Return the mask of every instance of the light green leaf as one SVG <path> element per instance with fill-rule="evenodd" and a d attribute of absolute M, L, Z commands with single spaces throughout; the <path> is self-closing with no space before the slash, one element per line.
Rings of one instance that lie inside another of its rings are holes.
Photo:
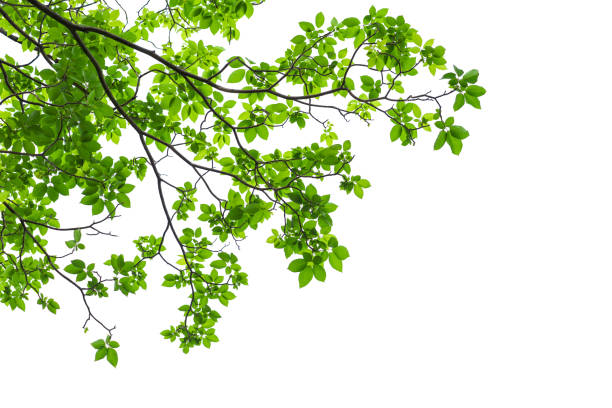
<path fill-rule="evenodd" d="M 459 155 L 462 149 L 463 144 L 461 140 L 452 136 L 453 135 L 448 135 L 447 138 L 447 142 L 449 145 L 453 154 Z"/>
<path fill-rule="evenodd" d="M 474 69 L 469 71 L 462 77 L 466 80 L 466 81 L 470 83 L 474 83 L 477 82 L 479 74 L 478 70 Z"/>
<path fill-rule="evenodd" d="M 342 260 L 341 260 L 333 253 L 332 252 L 329 256 L 329 262 L 332 267 L 338 271 L 342 272 Z"/>
<path fill-rule="evenodd" d="M 92 215 L 96 215 L 101 213 L 103 211 L 104 207 L 104 203 L 102 199 L 97 199 L 97 200 L 93 206 L 92 209 Z"/>
<path fill-rule="evenodd" d="M 95 354 L 95 361 L 98 361 L 106 357 L 107 353 L 107 349 L 104 347 L 98 349 Z"/>
<path fill-rule="evenodd" d="M 303 259 L 299 258 L 301 259 L 296 259 L 291 262 L 288 267 L 289 270 L 293 272 L 299 272 L 305 269 L 307 265 L 307 262 Z"/>
<path fill-rule="evenodd" d="M 312 268 L 308 267 L 307 267 L 299 273 L 299 278 L 298 276 L 299 283 L 299 287 L 301 288 L 305 286 L 312 280 L 314 275 L 313 270 Z"/>
<path fill-rule="evenodd" d="M 361 199 L 362 197 L 363 199 L 363 191 L 362 187 L 358 184 L 355 184 L 354 187 L 354 191 L 356 196 Z"/>
<path fill-rule="evenodd" d="M 91 343 L 92 347 L 93 347 L 96 349 L 100 349 L 104 347 L 105 347 L 105 342 L 103 339 L 99 339 Z"/>
<path fill-rule="evenodd" d="M 314 25 L 312 23 L 308 22 L 300 22 L 299 25 L 302 29 L 306 32 L 314 31 L 315 29 Z"/>
<path fill-rule="evenodd" d="M 130 208 L 131 204 L 129 197 L 125 194 L 123 193 L 119 193 L 117 196 L 117 200 L 123 207 Z"/>
<path fill-rule="evenodd" d="M 302 35 L 298 35 L 294 37 L 293 37 L 291 41 L 292 42 L 296 44 L 300 44 L 305 42 L 306 39 L 307 38 Z"/>
<path fill-rule="evenodd" d="M 464 105 L 465 101 L 464 95 L 460 93 L 459 92 L 456 96 L 455 101 L 453 107 L 454 111 L 457 111 Z"/>
<path fill-rule="evenodd" d="M 335 254 L 340 260 L 344 260 L 348 258 L 349 257 L 349 253 L 346 247 L 342 246 L 338 246 L 334 248 L 333 249 L 333 254 Z"/>
<path fill-rule="evenodd" d="M 170 99 L 169 114 L 171 116 L 173 116 L 179 113 L 181 109 L 182 105 L 181 99 L 175 96 Z"/>
<path fill-rule="evenodd" d="M 316 16 L 315 22 L 317 27 L 319 27 L 319 28 L 324 24 L 325 18 L 323 13 L 321 12 L 319 12 Z"/>
<path fill-rule="evenodd" d="M 458 139 L 464 139 L 468 137 L 469 136 L 469 132 L 464 128 L 460 126 L 451 126 L 450 128 L 450 132 L 452 136 Z"/>
<path fill-rule="evenodd" d="M 231 83 L 237 83 L 241 81 L 245 76 L 245 70 L 243 69 L 238 69 L 233 72 L 230 75 L 228 79 L 228 82 Z"/>
<path fill-rule="evenodd" d="M 118 362 L 118 355 L 116 350 L 112 348 L 109 348 L 107 352 L 107 361 L 114 367 L 116 367 Z"/>
<path fill-rule="evenodd" d="M 446 138 L 447 136 L 445 131 L 440 131 L 437 138 L 436 139 L 434 145 L 434 150 L 438 150 L 442 148 L 446 142 Z"/>
<path fill-rule="evenodd" d="M 471 85 L 467 87 L 466 92 L 470 95 L 475 97 L 479 97 L 485 94 L 486 90 L 482 87 L 477 85 Z"/>
<path fill-rule="evenodd" d="M 214 268 L 218 269 L 225 268 L 227 263 L 221 260 L 216 260 L 212 262 L 211 263 L 211 267 Z"/>
<path fill-rule="evenodd" d="M 342 23 L 348 27 L 356 26 L 360 24 L 360 20 L 356 18 L 352 17 L 351 17 L 343 20 Z"/>
<path fill-rule="evenodd" d="M 475 97 L 469 94 L 466 94 L 465 97 L 466 102 L 475 108 L 480 109 L 481 109 L 480 101 L 479 101 L 477 97 Z"/>
<path fill-rule="evenodd" d="M 390 137 L 392 142 L 400 138 L 401 134 L 402 134 L 403 128 L 401 125 L 397 125 L 393 126 L 390 132 Z"/>
<path fill-rule="evenodd" d="M 315 278 L 320 281 L 323 282 L 326 280 L 326 272 L 324 268 L 320 265 L 314 265 L 313 269 L 314 275 Z"/>

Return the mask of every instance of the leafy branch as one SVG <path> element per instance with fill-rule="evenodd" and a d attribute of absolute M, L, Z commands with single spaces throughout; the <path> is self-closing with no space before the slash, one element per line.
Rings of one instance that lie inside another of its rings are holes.
<path fill-rule="evenodd" d="M 58 275 L 80 293 L 86 310 L 85 331 L 93 320 L 107 336 L 92 343 L 96 360 L 105 359 L 114 366 L 119 362 L 112 327 L 97 317 L 89 303 L 91 298 L 107 298 L 111 290 L 127 296 L 147 288 L 146 262 L 159 258 L 171 271 L 164 276 L 161 285 L 187 291 L 185 304 L 180 306 L 181 319 L 160 333 L 187 353 L 193 346 L 209 346 L 218 340 L 214 326 L 221 316 L 217 305 L 227 306 L 248 279 L 231 248 L 239 249 L 249 229 L 256 229 L 279 210 L 282 220 L 267 241 L 287 257 L 289 270 L 297 274 L 300 288 L 314 280 L 325 281 L 329 268 L 341 271 L 349 252 L 332 232 L 334 205 L 329 194 L 320 194 L 314 183 L 336 178 L 340 190 L 361 198 L 371 182 L 352 172 L 351 140 L 340 141 L 328 114 L 348 121 L 352 116 L 368 124 L 376 114 L 391 121 L 390 140 L 409 146 L 422 133 L 438 127 L 435 150 L 447 145 L 458 155 L 469 132 L 444 113 L 444 101 L 454 97 L 454 112 L 468 104 L 478 109 L 485 89 L 478 85 L 478 70 L 446 69 L 445 48 L 423 39 L 401 16 L 391 17 L 386 9 L 371 8 L 363 18 L 327 19 L 319 12 L 313 22 L 299 22 L 301 31 L 274 62 L 256 62 L 240 55 L 221 61 L 222 48 L 193 39 L 202 30 L 234 42 L 241 36 L 236 23 L 244 17 L 250 18 L 261 2 L 218 0 L 210 2 L 167 0 L 156 10 L 147 2 L 131 17 L 118 2 L 117 10 L 105 2 L 67 0 L 44 4 L 35 0 L 0 1 L 0 34 L 19 48 L 0 58 L 0 301 L 11 308 L 24 310 L 31 291 L 40 305 L 55 314 L 61 305 L 43 293 L 43 286 Z M 101 269 L 79 257 L 86 249 L 83 237 L 116 236 L 104 226 L 119 217 L 122 208 L 131 208 L 130 194 L 148 175 L 154 179 L 163 227 L 158 234 L 140 236 L 133 240 L 136 255 L 111 254 Z M 320 141 L 282 151 L 276 147 L 264 152 L 253 147 L 257 142 L 270 145 L 274 129 L 288 127 L 303 130 L 309 122 L 320 129 Z M 53 207 L 81 192 L 80 204 L 91 208 L 92 217 L 102 217 L 82 225 L 65 227 Z M 440 91 L 414 91 L 409 79 L 425 71 L 447 83 Z M 64 243 L 70 252 L 62 255 L 50 251 L 45 235 L 71 235 Z M 109 144 L 120 145 L 125 156 L 106 156 L 102 149 Z M 150 39 L 161 30 L 167 31 L 167 42 L 159 44 Z M 178 166 L 188 168 L 190 176 L 176 177 Z M 178 253 L 168 255 L 166 245 L 177 245 Z"/>

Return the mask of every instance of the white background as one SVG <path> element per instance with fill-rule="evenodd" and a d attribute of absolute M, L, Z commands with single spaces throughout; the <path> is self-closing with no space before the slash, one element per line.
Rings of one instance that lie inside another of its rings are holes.
<path fill-rule="evenodd" d="M 172 344 L 161 339 L 159 332 L 178 318 L 179 296 L 158 285 L 167 271 L 158 264 L 149 270 L 150 289 L 128 300 L 116 295 L 112 308 L 96 307 L 106 320 L 117 324 L 117 339 L 121 342 L 119 368 L 93 361 L 92 340 L 101 336 L 93 324 L 90 334 L 82 334 L 83 308 L 75 294 L 67 292 L 57 317 L 30 305 L 27 313 L 0 309 L 0 405 L 8 407 L 206 406 L 217 407 L 612 407 L 612 283 L 610 249 L 612 228 L 610 95 L 610 27 L 604 1 L 413 1 L 376 0 L 377 8 L 389 7 L 392 15 L 402 14 L 426 38 L 434 38 L 446 47 L 450 64 L 481 70 L 480 83 L 488 89 L 481 112 L 466 106 L 456 117 L 471 133 L 460 157 L 432 150 L 433 136 L 424 135 L 413 148 L 389 143 L 389 123 L 379 118 L 369 129 L 356 121 L 336 128 L 341 137 L 351 137 L 357 157 L 353 168 L 373 183 L 362 201 L 336 194 L 335 232 L 352 253 L 343 273 L 329 273 L 328 282 L 297 289 L 297 276 L 287 271 L 283 254 L 263 242 L 272 224 L 252 235 L 239 255 L 251 282 L 224 313 L 218 331 L 221 341 L 210 350 L 196 349 L 186 356 Z M 373 0 L 295 1 L 268 0 L 249 21 L 241 21 L 242 38 L 227 55 L 247 54 L 256 60 L 274 57 L 299 30 L 298 21 L 313 20 L 318 10 L 340 18 L 365 15 Z M 131 221 L 154 232 L 159 211 L 153 198 L 149 206 Z"/>

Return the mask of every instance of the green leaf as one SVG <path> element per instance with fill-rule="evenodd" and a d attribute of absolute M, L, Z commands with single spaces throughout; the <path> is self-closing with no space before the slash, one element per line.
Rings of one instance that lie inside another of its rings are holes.
<path fill-rule="evenodd" d="M 238 69 L 233 72 L 230 75 L 228 79 L 228 82 L 231 83 L 237 83 L 241 81 L 245 76 L 245 70 L 243 69 Z"/>
<path fill-rule="evenodd" d="M 216 260 L 212 262 L 211 263 L 211 267 L 214 268 L 218 269 L 225 268 L 227 263 L 221 260 Z"/>
<path fill-rule="evenodd" d="M 464 128 L 460 126 L 451 126 L 450 128 L 450 132 L 452 136 L 458 139 L 464 139 L 468 137 L 469 136 L 469 132 Z"/>
<path fill-rule="evenodd" d="M 343 20 L 342 23 L 348 27 L 356 26 L 360 24 L 360 20 L 354 17 L 350 17 Z"/>
<path fill-rule="evenodd" d="M 481 109 L 480 101 L 479 101 L 477 97 L 475 97 L 469 94 L 466 94 L 465 97 L 466 102 L 475 108 L 480 109 Z"/>
<path fill-rule="evenodd" d="M 374 79 L 367 75 L 364 75 L 360 77 L 360 78 L 363 84 L 370 87 L 374 85 Z"/>
<path fill-rule="evenodd" d="M 299 25 L 302 29 L 306 32 L 314 31 L 315 29 L 314 25 L 312 23 L 308 22 L 300 22 Z"/>
<path fill-rule="evenodd" d="M 335 254 L 340 260 L 344 260 L 348 258 L 349 257 L 349 253 L 346 247 L 342 246 L 338 246 L 334 248 L 333 249 L 333 254 Z"/>
<path fill-rule="evenodd" d="M 119 193 L 117 196 L 117 200 L 119 204 L 126 208 L 130 208 L 131 204 L 129 197 L 125 194 L 123 193 Z"/>
<path fill-rule="evenodd" d="M 467 94 L 468 94 L 475 97 L 479 97 L 485 94 L 486 90 L 482 87 L 477 85 L 469 85 L 466 90 Z"/>
<path fill-rule="evenodd" d="M 104 207 L 104 202 L 103 200 L 98 198 L 98 199 L 94 204 L 92 207 L 92 215 L 96 215 L 101 213 L 103 211 Z"/>
<path fill-rule="evenodd" d="M 324 268 L 320 265 L 314 265 L 313 269 L 314 275 L 315 278 L 320 281 L 323 282 L 326 280 L 326 272 Z"/>
<path fill-rule="evenodd" d="M 245 131 L 245 140 L 249 143 L 253 141 L 256 138 L 257 134 L 257 130 L 254 128 L 250 128 Z"/>
<path fill-rule="evenodd" d="M 364 188 L 368 188 L 371 187 L 371 183 L 367 180 L 366 179 L 362 179 L 357 182 L 357 183 L 360 187 Z"/>
<path fill-rule="evenodd" d="M 397 125 L 393 126 L 390 132 L 390 137 L 392 142 L 400 138 L 401 134 L 402 134 L 403 128 L 401 125 Z"/>
<path fill-rule="evenodd" d="M 126 184 L 121 187 L 120 187 L 118 191 L 126 194 L 132 191 L 135 187 L 135 186 L 130 184 Z"/>
<path fill-rule="evenodd" d="M 323 13 L 321 12 L 319 12 L 316 16 L 315 22 L 317 27 L 319 27 L 319 28 L 324 24 L 325 18 Z"/>
<path fill-rule="evenodd" d="M 104 347 L 105 347 L 105 342 L 103 339 L 99 339 L 91 343 L 92 347 L 93 347 L 96 349 L 100 349 Z"/>
<path fill-rule="evenodd" d="M 332 252 L 329 256 L 329 262 L 332 267 L 338 271 L 342 272 L 342 260 L 341 260 Z"/>
<path fill-rule="evenodd" d="M 229 157 L 226 157 L 219 160 L 219 164 L 220 164 L 224 167 L 230 166 L 234 164 L 234 160 L 233 159 Z"/>
<path fill-rule="evenodd" d="M 86 196 L 81 199 L 81 204 L 90 205 L 91 205 L 95 204 L 99 197 L 96 195 L 89 195 L 91 196 Z"/>
<path fill-rule="evenodd" d="M 460 93 L 459 92 L 456 96 L 455 101 L 453 107 L 454 111 L 457 111 L 464 105 L 465 101 L 464 95 Z"/>
<path fill-rule="evenodd" d="M 307 263 L 304 259 L 300 258 L 301 259 L 296 259 L 291 262 L 288 267 L 289 270 L 293 272 L 299 272 L 305 269 L 307 265 Z"/>
<path fill-rule="evenodd" d="M 181 109 L 182 104 L 181 99 L 175 96 L 171 98 L 169 109 L 169 116 L 173 116 L 179 113 Z"/>
<path fill-rule="evenodd" d="M 222 295 L 225 299 L 230 300 L 232 300 L 236 298 L 236 295 L 234 293 L 230 292 L 224 292 Z"/>
<path fill-rule="evenodd" d="M 163 84 L 159 84 L 159 90 L 163 92 L 164 94 L 173 95 L 176 93 L 176 87 L 174 84 L 166 83 L 161 83 Z"/>
<path fill-rule="evenodd" d="M 266 110 L 271 113 L 276 113 L 283 112 L 287 110 L 287 105 L 286 105 L 283 103 L 276 103 L 267 106 Z"/>
<path fill-rule="evenodd" d="M 356 196 L 361 199 L 363 198 L 363 191 L 362 187 L 358 184 L 355 184 L 354 187 L 354 191 Z"/>
<path fill-rule="evenodd" d="M 447 135 L 445 131 L 440 131 L 437 138 L 436 139 L 434 145 L 434 150 L 438 150 L 442 148 L 446 142 Z"/>
<path fill-rule="evenodd" d="M 478 70 L 474 69 L 469 71 L 462 77 L 466 80 L 466 81 L 470 83 L 474 83 L 477 82 L 479 74 Z"/>
<path fill-rule="evenodd" d="M 462 145 L 463 145 L 461 140 L 454 137 L 450 135 L 448 135 L 447 140 L 447 142 L 449 145 L 453 154 L 459 155 L 462 149 Z"/>
<path fill-rule="evenodd" d="M 116 367 L 118 362 L 118 355 L 115 349 L 111 348 L 107 350 L 107 361 L 114 367 Z"/>
<path fill-rule="evenodd" d="M 42 199 L 44 196 L 47 190 L 47 185 L 43 183 L 38 183 L 34 188 L 32 192 L 32 195 L 38 200 Z"/>
<path fill-rule="evenodd" d="M 301 288 L 305 286 L 313 279 L 314 273 L 312 268 L 308 267 L 301 271 L 298 278 L 299 282 L 299 287 Z"/>
<path fill-rule="evenodd" d="M 294 37 L 293 37 L 291 41 L 292 42 L 296 44 L 300 44 L 305 42 L 306 39 L 307 38 L 302 35 L 298 35 Z"/>
<path fill-rule="evenodd" d="M 257 133 L 262 139 L 267 140 L 268 136 L 269 136 L 269 132 L 266 126 L 261 125 L 256 128 L 257 132 Z"/>
<path fill-rule="evenodd" d="M 97 350 L 97 351 L 95 354 L 95 361 L 98 361 L 106 357 L 107 353 L 107 348 L 104 347 Z"/>

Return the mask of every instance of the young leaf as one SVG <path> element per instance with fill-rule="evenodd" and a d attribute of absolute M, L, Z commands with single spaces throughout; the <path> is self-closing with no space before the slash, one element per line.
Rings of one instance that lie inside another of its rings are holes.
<path fill-rule="evenodd" d="M 313 269 L 309 267 L 301 271 L 298 278 L 299 282 L 299 287 L 301 288 L 307 285 L 312 279 L 314 275 Z"/>
<path fill-rule="evenodd" d="M 97 351 L 95 354 L 95 361 L 98 361 L 106 357 L 107 353 L 107 348 L 104 347 L 97 350 Z"/>
<path fill-rule="evenodd" d="M 291 262 L 288 267 L 289 270 L 293 272 L 299 272 L 305 269 L 307 264 L 305 260 L 300 258 L 301 259 L 296 259 Z"/>
<path fill-rule="evenodd" d="M 454 137 L 450 135 L 448 135 L 447 140 L 447 142 L 449 145 L 453 154 L 458 155 L 459 155 L 462 149 L 462 145 L 463 145 L 461 140 Z"/>
<path fill-rule="evenodd" d="M 323 25 L 325 20 L 324 15 L 322 12 L 319 12 L 316 16 L 315 22 L 317 27 L 319 28 Z"/>
<path fill-rule="evenodd" d="M 469 94 L 466 94 L 465 97 L 466 102 L 475 108 L 480 109 L 481 109 L 481 107 L 480 102 L 478 98 L 473 96 Z"/>
<path fill-rule="evenodd" d="M 324 282 L 326 278 L 326 272 L 324 268 L 320 265 L 315 265 L 313 268 L 314 276 L 316 279 L 322 282 Z"/>
<path fill-rule="evenodd" d="M 434 146 L 434 150 L 438 150 L 442 148 L 446 142 L 447 134 L 445 131 L 440 131 L 435 141 Z"/>
<path fill-rule="evenodd" d="M 338 246 L 333 249 L 333 253 L 341 260 L 344 260 L 348 258 L 349 257 L 349 253 L 346 247 L 342 246 Z"/>
<path fill-rule="evenodd" d="M 342 261 L 333 253 L 332 252 L 329 256 L 329 262 L 332 267 L 338 271 L 342 272 Z"/>
<path fill-rule="evenodd" d="M 343 20 L 342 23 L 348 27 L 356 26 L 360 24 L 360 20 L 356 18 L 352 17 L 351 17 Z"/>
<path fill-rule="evenodd" d="M 130 208 L 131 204 L 129 197 L 125 194 L 124 193 L 120 193 L 117 195 L 117 199 L 118 203 L 122 205 L 123 207 Z"/>
<path fill-rule="evenodd" d="M 96 215 L 101 213 L 102 212 L 104 208 L 104 204 L 103 200 L 98 198 L 94 205 L 92 207 L 92 215 Z"/>
<path fill-rule="evenodd" d="M 238 69 L 233 72 L 230 75 L 228 79 L 228 82 L 231 83 L 237 83 L 241 81 L 245 76 L 245 70 L 243 69 Z"/>
<path fill-rule="evenodd" d="M 114 367 L 116 367 L 118 362 L 118 355 L 116 350 L 112 348 L 108 348 L 110 349 L 107 349 L 107 361 Z"/>
<path fill-rule="evenodd" d="M 390 137 L 392 142 L 396 140 L 401 136 L 403 129 L 404 128 L 400 125 L 397 125 L 393 126 L 390 132 Z"/>
<path fill-rule="evenodd" d="M 456 96 L 455 101 L 453 107 L 454 111 L 457 111 L 464 105 L 465 101 L 464 95 L 460 93 L 459 92 Z"/>
<path fill-rule="evenodd" d="M 464 139 L 468 137 L 469 136 L 469 132 L 464 128 L 460 126 L 451 126 L 450 128 L 450 132 L 452 136 L 458 139 Z"/>
<path fill-rule="evenodd" d="M 225 262 L 221 260 L 216 260 L 212 262 L 211 262 L 210 266 L 213 268 L 219 269 L 227 267 L 226 266 L 226 262 Z"/>
<path fill-rule="evenodd" d="M 302 29 L 303 30 L 306 32 L 314 31 L 315 29 L 314 25 L 312 23 L 308 22 L 300 22 L 299 25 Z"/>
<path fill-rule="evenodd" d="M 92 347 L 93 347 L 96 349 L 100 349 L 105 347 L 105 342 L 103 339 L 99 339 L 91 343 Z"/>
<path fill-rule="evenodd" d="M 363 191 L 362 187 L 358 184 L 355 184 L 354 187 L 354 191 L 356 196 L 361 199 L 363 198 Z"/>
<path fill-rule="evenodd" d="M 466 81 L 470 83 L 474 83 L 477 82 L 479 74 L 478 70 L 474 69 L 469 71 L 462 77 L 466 80 Z"/>
<path fill-rule="evenodd" d="M 482 87 L 477 85 L 471 85 L 467 87 L 466 92 L 470 95 L 475 97 L 479 97 L 485 94 L 486 90 Z"/>

